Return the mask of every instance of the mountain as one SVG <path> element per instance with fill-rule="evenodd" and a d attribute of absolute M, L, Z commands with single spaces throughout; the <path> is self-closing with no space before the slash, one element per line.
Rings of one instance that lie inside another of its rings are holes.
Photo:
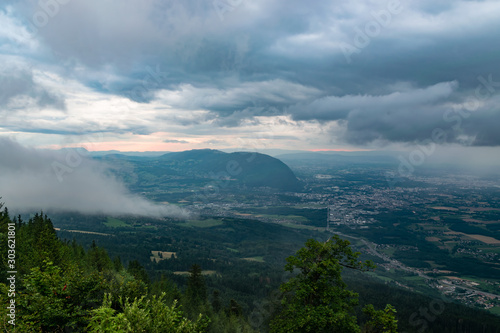
<path fill-rule="evenodd" d="M 148 157 L 155 157 L 163 155 L 170 152 L 164 151 L 143 151 L 145 152 L 129 151 L 123 152 L 116 150 L 110 150 L 108 151 L 95 151 L 89 152 L 89 155 L 93 157 L 105 156 L 108 155 L 115 154 L 127 156 Z"/>
<path fill-rule="evenodd" d="M 228 181 L 235 186 L 260 187 L 269 187 L 286 191 L 300 190 L 301 184 L 291 169 L 284 163 L 278 159 L 264 154 L 253 152 L 240 152 L 226 153 L 218 150 L 206 149 L 179 152 L 168 153 L 158 157 L 148 157 L 128 156 L 117 154 L 112 154 L 96 158 L 117 166 L 126 166 L 133 169 L 136 176 L 141 180 L 152 182 L 155 178 L 157 184 L 168 182 L 169 177 L 175 177 L 176 181 L 181 178 L 192 179 L 200 179 L 220 181 Z"/>
<path fill-rule="evenodd" d="M 183 170 L 187 173 L 193 175 L 195 174 L 218 179 L 235 179 L 246 186 L 253 187 L 261 187 L 265 186 L 283 190 L 294 190 L 298 188 L 300 184 L 292 171 L 288 166 L 278 159 L 264 154 L 253 152 L 239 152 L 227 153 L 217 150 L 205 149 L 164 154 L 159 159 L 178 171 Z"/>

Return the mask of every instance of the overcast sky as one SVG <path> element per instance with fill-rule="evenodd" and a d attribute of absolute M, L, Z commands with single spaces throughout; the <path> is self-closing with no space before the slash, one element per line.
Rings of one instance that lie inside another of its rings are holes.
<path fill-rule="evenodd" d="M 66 146 L 84 146 L 90 150 L 116 150 L 131 151 L 155 150 L 176 151 L 197 148 L 274 148 L 347 150 L 408 148 L 418 144 L 434 142 L 445 147 L 469 147 L 496 152 L 500 142 L 500 1 L 421 0 L 416 1 L 190 0 L 3 0 L 0 9 L 0 136 L 12 138 L 25 145 L 47 148 Z"/>

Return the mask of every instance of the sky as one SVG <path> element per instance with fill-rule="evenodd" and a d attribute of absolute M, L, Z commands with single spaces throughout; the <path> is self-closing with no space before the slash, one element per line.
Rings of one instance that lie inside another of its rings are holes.
<path fill-rule="evenodd" d="M 435 145 L 449 152 L 485 152 L 486 156 L 498 155 L 500 114 L 500 1 L 421 0 L 415 1 L 191 0 L 40 0 L 3 0 L 0 6 L 0 136 L 24 146 L 40 148 L 83 147 L 92 151 L 110 150 L 133 151 L 178 151 L 201 148 L 335 150 L 393 150 Z"/>

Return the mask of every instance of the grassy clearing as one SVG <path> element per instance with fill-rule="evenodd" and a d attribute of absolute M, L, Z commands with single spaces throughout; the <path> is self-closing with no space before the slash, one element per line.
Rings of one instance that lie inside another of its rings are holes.
<path fill-rule="evenodd" d="M 460 210 L 458 208 L 443 206 L 436 206 L 434 207 L 429 207 L 436 210 L 439 210 L 452 211 L 456 211 Z"/>
<path fill-rule="evenodd" d="M 284 223 L 282 223 L 284 224 L 280 224 L 283 226 L 296 229 L 302 229 L 315 230 L 319 228 L 315 227 L 306 225 L 297 224 Z"/>
<path fill-rule="evenodd" d="M 488 310 L 490 312 L 496 315 L 499 315 L 500 317 L 500 306 L 496 306 Z"/>
<path fill-rule="evenodd" d="M 167 259 L 171 259 L 173 256 L 177 256 L 177 253 L 175 252 L 161 251 L 151 251 L 152 256 L 150 257 L 151 261 L 154 261 L 158 263 L 159 261 Z"/>
<path fill-rule="evenodd" d="M 207 228 L 221 225 L 224 223 L 220 220 L 212 219 L 206 219 L 204 220 L 189 220 L 178 225 L 186 227 Z"/>
<path fill-rule="evenodd" d="M 390 247 L 389 248 L 385 248 L 381 250 L 378 250 L 378 251 L 383 253 L 387 255 L 392 257 L 394 254 L 396 250 L 396 248 Z"/>
<path fill-rule="evenodd" d="M 254 216 L 257 218 L 262 218 L 282 220 L 288 220 L 298 222 L 308 222 L 309 220 L 305 217 L 297 215 L 282 215 L 264 214 L 255 214 Z"/>
<path fill-rule="evenodd" d="M 266 261 L 264 260 L 263 256 L 254 256 L 256 257 L 242 258 L 244 260 L 251 261 L 260 262 L 262 263 Z"/>
<path fill-rule="evenodd" d="M 115 236 L 110 234 L 105 233 L 93 232 L 89 231 L 75 230 L 68 230 L 62 229 L 62 230 L 58 228 L 58 231 L 63 231 L 75 233 L 90 234 L 94 235 L 107 236 Z"/>
<path fill-rule="evenodd" d="M 377 279 L 379 279 L 385 282 L 389 282 L 393 281 L 393 279 L 389 277 L 375 273 L 376 272 L 366 272 L 365 274 L 369 275 Z"/>
<path fill-rule="evenodd" d="M 202 275 L 214 275 L 218 273 L 214 270 L 203 270 L 202 273 Z M 187 271 L 175 271 L 174 274 L 177 275 L 188 275 L 191 274 Z"/>
<path fill-rule="evenodd" d="M 487 253 L 500 253 L 500 248 L 499 246 L 493 247 L 494 246 L 490 247 L 479 247 L 477 248 Z"/>
<path fill-rule="evenodd" d="M 107 222 L 103 223 L 108 227 L 116 228 L 125 227 L 130 227 L 130 225 L 122 220 L 110 217 L 108 217 L 107 220 Z"/>
<path fill-rule="evenodd" d="M 428 261 L 424 261 L 430 264 L 432 269 L 436 268 L 437 269 L 444 268 L 447 266 L 436 264 L 435 261 L 430 261 L 430 260 Z"/>

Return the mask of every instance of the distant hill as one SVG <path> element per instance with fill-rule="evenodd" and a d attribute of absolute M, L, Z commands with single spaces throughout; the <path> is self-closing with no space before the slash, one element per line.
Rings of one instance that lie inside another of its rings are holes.
<path fill-rule="evenodd" d="M 227 153 L 217 150 L 205 149 L 171 153 L 161 156 L 159 159 L 167 164 L 178 172 L 182 170 L 188 173 L 202 175 L 209 177 L 224 178 L 232 178 L 250 187 L 260 187 L 265 186 L 283 190 L 294 190 L 298 188 L 300 184 L 292 170 L 284 163 L 278 159 L 267 155 L 254 152 L 239 152 Z"/>
<path fill-rule="evenodd" d="M 94 158 L 105 161 L 115 166 L 117 170 L 122 169 L 135 170 L 123 178 L 134 178 L 131 173 L 139 177 L 139 182 L 158 183 L 168 182 L 168 177 L 174 177 L 178 180 L 183 178 L 191 180 L 198 179 L 231 180 L 232 184 L 250 187 L 269 187 L 281 190 L 291 191 L 300 189 L 301 185 L 292 170 L 284 163 L 278 159 L 264 154 L 253 152 L 240 152 L 226 153 L 218 150 L 206 149 L 173 152 L 155 157 L 126 156 L 119 154 L 111 154 Z"/>
<path fill-rule="evenodd" d="M 130 151 L 123 152 L 115 150 L 110 150 L 108 151 L 95 151 L 89 152 L 89 155 L 93 157 L 105 156 L 108 155 L 115 154 L 127 156 L 149 157 L 154 157 L 163 155 L 170 152 L 164 151 L 146 151 L 142 152 Z"/>

